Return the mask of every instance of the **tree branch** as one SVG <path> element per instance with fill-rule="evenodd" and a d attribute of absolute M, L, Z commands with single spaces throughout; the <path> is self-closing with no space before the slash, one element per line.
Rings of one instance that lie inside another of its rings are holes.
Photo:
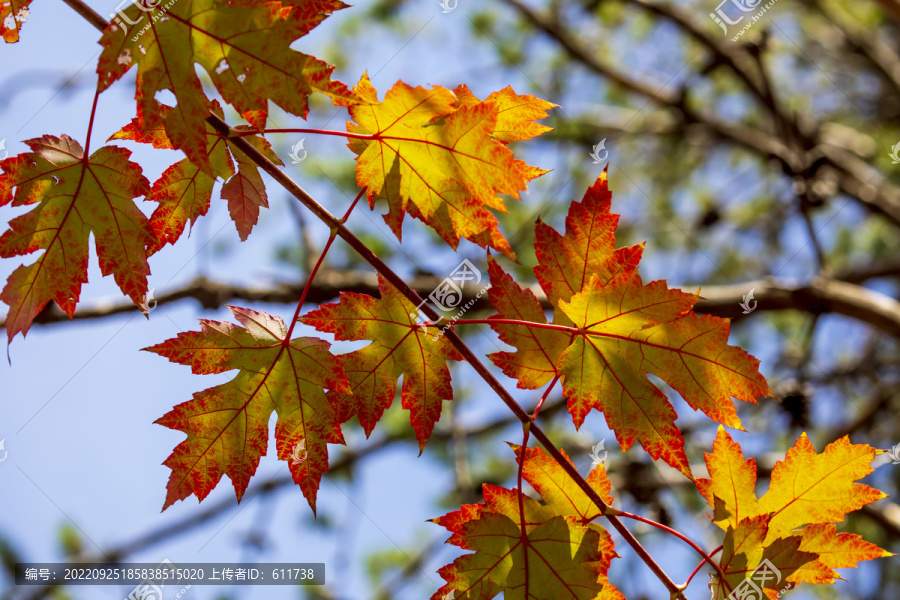
<path fill-rule="evenodd" d="M 796 285 L 766 280 L 760 280 L 731 285 L 703 286 L 698 290 L 703 298 L 695 307 L 695 312 L 738 320 L 746 317 L 740 305 L 744 295 L 753 289 L 757 307 L 754 312 L 793 310 L 814 314 L 834 313 L 852 318 L 900 338 L 900 303 L 885 295 L 850 282 L 862 282 L 869 278 L 900 274 L 900 264 L 887 263 L 859 271 L 847 271 L 840 276 L 848 281 L 818 279 L 808 284 Z M 295 302 L 303 286 L 299 284 L 277 284 L 270 288 L 251 288 L 211 281 L 201 277 L 183 287 L 156 297 L 158 307 L 187 299 L 195 299 L 204 309 L 214 310 L 233 300 L 261 303 L 289 304 Z M 320 304 L 337 298 L 340 290 L 378 296 L 377 279 L 374 273 L 326 271 L 319 272 L 307 295 L 307 302 Z M 94 319 L 139 311 L 132 302 L 112 303 L 77 309 L 73 320 Z M 424 298 L 438 286 L 441 280 L 434 275 L 418 275 L 408 280 L 409 287 Z M 66 322 L 70 319 L 52 302 L 35 319 L 34 323 L 47 324 Z M 464 291 L 461 304 L 473 301 L 472 310 L 490 310 L 491 306 L 485 296 L 478 298 L 470 291 Z M 532 286 L 531 290 L 547 311 L 553 308 L 540 288 Z M 698 289 L 684 286 L 686 292 Z"/>
<path fill-rule="evenodd" d="M 539 14 L 519 0 L 503 0 L 514 8 L 534 26 L 554 40 L 576 61 L 595 73 L 608 79 L 624 89 L 643 96 L 656 103 L 681 112 L 687 124 L 695 123 L 706 127 L 720 138 L 744 147 L 766 158 L 772 157 L 778 160 L 786 174 L 813 180 L 823 158 L 839 172 L 839 190 L 876 214 L 883 216 L 895 225 L 900 227 L 900 189 L 889 182 L 873 167 L 857 159 L 847 159 L 839 154 L 837 150 L 819 142 L 823 137 L 820 127 L 804 135 L 802 141 L 811 147 L 807 150 L 795 150 L 791 146 L 795 140 L 784 140 L 753 127 L 725 122 L 705 112 L 699 112 L 690 108 L 683 94 L 663 91 L 665 86 L 654 86 L 635 79 L 596 59 L 589 49 L 579 42 L 554 19 Z M 771 101 L 765 104 L 769 110 L 778 110 Z M 632 0 L 641 5 L 650 7 L 652 3 Z M 881 0 L 895 5 L 898 0 Z M 776 123 L 784 118 L 774 115 Z M 743 63 L 733 63 L 736 69 Z M 793 126 L 792 131 L 799 133 Z"/>
<path fill-rule="evenodd" d="M 804 0 L 806 4 L 815 10 L 824 18 L 835 26 L 835 31 L 842 36 L 842 43 L 849 51 L 858 53 L 870 63 L 893 89 L 895 94 L 900 92 L 900 56 L 889 46 L 881 42 L 878 36 L 874 36 L 856 23 L 851 21 L 850 15 L 840 6 L 818 0 Z"/>
<path fill-rule="evenodd" d="M 734 319 L 743 317 L 743 310 L 739 304 L 742 295 L 754 288 L 754 296 L 758 303 L 756 310 L 798 310 L 815 314 L 834 313 L 860 320 L 881 331 L 900 338 L 900 302 L 873 290 L 845 282 L 819 278 L 806 285 L 789 285 L 763 280 L 735 285 L 703 287 L 700 291 L 705 300 L 698 303 L 696 311 Z"/>
<path fill-rule="evenodd" d="M 715 58 L 716 63 L 727 66 L 746 86 L 750 91 L 769 111 L 775 123 L 783 130 L 788 131 L 792 129 L 792 123 L 770 92 L 761 64 L 758 70 L 755 59 L 739 45 L 729 43 L 721 39 L 710 36 L 698 25 L 699 21 L 694 14 L 688 12 L 676 5 L 666 2 L 659 2 L 655 0 L 628 0 L 632 4 L 642 8 L 650 13 L 670 21 L 709 50 Z"/>

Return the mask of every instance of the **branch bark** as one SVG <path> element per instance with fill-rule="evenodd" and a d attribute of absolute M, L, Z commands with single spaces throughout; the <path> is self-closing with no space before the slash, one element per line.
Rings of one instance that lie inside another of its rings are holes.
<path fill-rule="evenodd" d="M 731 285 L 704 286 L 698 290 L 703 298 L 695 307 L 695 312 L 738 320 L 747 317 L 740 305 L 744 297 L 752 288 L 757 304 L 753 314 L 771 311 L 795 310 L 812 314 L 839 314 L 865 323 L 875 329 L 900 338 L 900 302 L 880 293 L 850 282 L 862 282 L 871 277 L 895 276 L 900 274 L 900 264 L 886 263 L 858 271 L 846 272 L 840 276 L 848 281 L 817 279 L 807 284 L 791 284 L 768 280 L 760 280 Z M 200 277 L 183 287 L 156 297 L 158 307 L 188 299 L 196 300 L 204 309 L 215 310 L 233 299 L 256 303 L 294 303 L 304 286 L 300 284 L 277 284 L 270 288 L 253 288 L 212 281 Z M 378 296 L 377 280 L 374 273 L 327 271 L 320 271 L 308 292 L 307 299 L 310 303 L 321 304 L 335 299 L 341 290 Z M 113 304 L 102 304 L 78 309 L 72 320 L 96 319 L 139 310 L 129 301 Z M 423 298 L 438 286 L 440 279 L 432 275 L 417 275 L 408 281 L 408 286 Z M 69 318 L 54 304 L 50 304 L 35 319 L 34 323 L 49 324 L 68 322 Z M 486 297 L 476 298 L 474 293 L 464 291 L 461 303 L 473 301 L 472 310 L 487 310 L 491 308 Z M 540 287 L 533 287 L 532 291 L 547 311 L 553 309 Z M 684 287 L 687 292 L 697 288 Z"/>

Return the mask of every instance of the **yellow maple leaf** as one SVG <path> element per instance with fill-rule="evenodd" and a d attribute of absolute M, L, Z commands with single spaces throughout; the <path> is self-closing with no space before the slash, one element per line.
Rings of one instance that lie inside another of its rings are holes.
<path fill-rule="evenodd" d="M 512 258 L 512 250 L 498 229 L 496 218 L 487 208 L 506 212 L 505 204 L 498 194 L 504 194 L 519 199 L 529 180 L 544 173 L 515 158 L 505 142 L 532 137 L 548 128 L 533 123 L 533 119 L 546 117 L 546 109 L 554 106 L 530 96 L 518 96 L 509 88 L 481 102 L 463 87 L 457 89 L 462 96 L 438 85 L 428 89 L 397 82 L 381 101 L 366 74 L 354 90 L 361 102 L 349 108 L 353 122 L 347 123 L 348 133 L 372 138 L 351 137 L 349 146 L 357 155 L 357 183 L 367 189 L 371 207 L 379 199 L 387 200 L 390 212 L 384 217 L 399 239 L 403 218 L 408 213 L 433 227 L 453 248 L 462 236 L 484 247 L 492 247 Z"/>
<path fill-rule="evenodd" d="M 805 432 L 772 471 L 769 491 L 758 500 L 756 495 L 757 469 L 754 459 L 745 460 L 740 445 L 720 426 L 712 454 L 705 455 L 710 478 L 696 480 L 698 488 L 714 511 L 713 522 L 726 531 L 720 567 L 725 576 L 723 581 L 717 574 L 710 585 L 714 600 L 727 598 L 739 586 L 749 586 L 756 570 L 764 562 L 771 571 L 769 578 L 759 585 L 769 598 L 776 598 L 787 586 L 802 582 L 828 585 L 840 577 L 833 569 L 856 567 L 858 562 L 893 555 L 853 534 L 838 533 L 834 523 L 842 522 L 846 514 L 885 497 L 884 493 L 856 481 L 872 473 L 870 463 L 881 451 L 864 444 L 851 444 L 847 436 L 828 445 L 822 453 L 816 453 Z"/>

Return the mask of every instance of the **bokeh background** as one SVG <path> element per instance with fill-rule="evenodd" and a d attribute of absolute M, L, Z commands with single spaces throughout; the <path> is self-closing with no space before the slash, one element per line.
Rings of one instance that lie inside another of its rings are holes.
<path fill-rule="evenodd" d="M 614 212 L 620 212 L 619 245 L 646 241 L 643 278 L 703 291 L 701 310 L 734 318 L 731 341 L 753 352 L 779 398 L 738 406 L 747 432 L 731 432 L 765 474 L 805 430 L 818 450 L 843 435 L 885 450 L 900 442 L 900 303 L 900 167 L 889 154 L 900 139 L 900 3 L 896 0 L 779 0 L 735 42 L 741 23 L 724 34 L 709 13 L 735 9 L 715 1 L 596 0 L 364 1 L 338 13 L 294 46 L 337 65 L 336 78 L 353 85 L 366 70 L 381 95 L 400 78 L 412 85 L 468 85 L 479 98 L 508 85 L 561 105 L 546 122 L 556 131 L 515 147 L 518 157 L 554 171 L 537 180 L 499 219 L 520 260 L 503 266 L 533 283 L 533 223 L 538 216 L 561 230 L 568 202 L 579 198 L 608 162 Z M 0 465 L 0 597 L 8 598 L 118 599 L 131 590 L 123 587 L 15 588 L 10 571 L 16 561 L 67 561 L 112 554 L 130 562 L 303 561 L 327 563 L 327 585 L 321 587 L 193 587 L 183 599 L 424 599 L 443 583 L 435 571 L 458 555 L 441 527 L 424 522 L 464 502 L 478 501 L 481 483 L 511 484 L 516 466 L 506 441 L 520 441 L 522 428 L 465 365 L 453 367 L 456 401 L 445 404 L 443 417 L 421 457 L 398 400 L 368 440 L 352 425 L 345 428 L 347 447 L 331 447 L 333 471 L 323 479 L 316 519 L 271 446 L 240 506 L 225 479 L 201 506 L 192 497 L 160 514 L 169 470 L 160 464 L 184 435 L 152 423 L 191 394 L 232 376 L 199 376 L 140 350 L 196 326 L 197 318 L 229 319 L 228 302 L 287 317 L 328 232 L 271 181 L 268 208 L 250 239 L 241 244 L 222 200 L 182 240 L 151 258 L 151 286 L 160 302 L 148 319 L 125 305 L 111 278 L 102 278 L 94 258 L 77 321 L 67 322 L 55 309 L 9 347 L 10 362 L 0 361 L 0 436 L 9 455 Z M 35 0 L 20 43 L 0 47 L 0 136 L 10 154 L 26 151 L 24 139 L 66 133 L 83 143 L 94 89 L 99 33 L 59 0 Z M 624 454 L 598 412 L 576 433 L 556 394 L 542 416 L 547 430 L 586 475 L 592 446 L 604 440 L 617 505 L 674 526 L 711 550 L 721 539 L 696 491 L 666 465 L 654 463 L 638 445 Z M 383 259 L 426 292 L 466 257 L 486 273 L 484 251 L 464 241 L 456 254 L 419 222 L 406 221 L 402 247 L 375 211 L 359 206 L 348 223 Z M 356 193 L 352 155 L 339 137 L 287 134 L 270 136 L 282 159 L 302 137 L 307 159 L 285 170 L 332 212 L 342 214 Z M 866 482 L 894 495 L 851 516 L 843 527 L 900 554 L 899 467 L 883 454 Z M 894 558 L 848 568 L 835 586 L 800 586 L 791 598 L 890 600 L 900 597 L 900 571 Z M 667 597 L 661 585 L 623 543 L 610 577 L 629 599 Z M 132 119 L 134 71 L 101 97 L 94 146 Z M 699 560 L 677 540 L 639 525 L 633 529 L 676 581 L 683 581 Z M 697 475 L 716 428 L 670 391 Z M 371 281 L 371 270 L 339 241 L 328 257 L 317 294 L 329 297 L 327 282 Z M 272 126 L 343 128 L 346 113 L 315 96 L 308 124 L 275 110 Z M 127 143 L 151 182 L 181 155 Z M 481 354 L 506 349 L 487 328 L 469 327 L 466 338 Z M 705 571 L 687 589 L 688 598 L 709 598 Z M 529 411 L 541 392 L 522 393 L 500 376 Z M 87 2 L 104 17 L 117 8 L 113 0 Z M 748 316 L 739 305 L 752 288 L 757 306 Z M 8 258 L 0 262 L 4 280 L 21 262 Z M 1 217 L 8 221 L 22 210 L 5 207 Z M 337 353 L 360 346 L 339 342 Z M 492 314 L 480 304 L 473 317 Z"/>

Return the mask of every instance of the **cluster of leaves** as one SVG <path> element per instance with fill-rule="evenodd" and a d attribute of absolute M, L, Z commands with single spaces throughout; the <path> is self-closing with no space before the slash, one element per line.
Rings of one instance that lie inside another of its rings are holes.
<path fill-rule="evenodd" d="M 726 532 L 720 564 L 721 574 L 712 578 L 713 600 L 725 599 L 762 561 L 767 560 L 777 568 L 783 580 L 772 580 L 764 591 L 772 599 L 788 583 L 830 584 L 840 577 L 833 569 L 856 567 L 858 562 L 892 555 L 854 534 L 838 533 L 834 524 L 842 522 L 846 514 L 885 497 L 885 493 L 855 482 L 872 473 L 871 462 L 881 452 L 865 444 L 852 444 L 844 437 L 827 446 L 822 454 L 817 454 L 805 433 L 775 466 L 771 476 L 769 490 L 759 499 L 756 495 L 757 472 L 755 459 L 745 460 L 740 446 L 720 426 L 712 454 L 705 455 L 710 478 L 696 480 L 698 489 L 714 510 L 712 521 Z"/>
<path fill-rule="evenodd" d="M 778 576 L 768 579 L 763 590 L 768 598 L 775 600 L 785 588 L 799 583 L 830 584 L 840 577 L 834 569 L 855 567 L 862 561 L 894 556 L 852 533 L 838 533 L 835 524 L 844 520 L 844 515 L 885 497 L 883 493 L 856 482 L 872 472 L 870 461 L 882 451 L 841 438 L 817 455 L 805 433 L 774 468 L 769 491 L 761 498 L 755 497 L 756 467 L 754 459 L 745 460 L 739 445 L 720 426 L 713 453 L 705 456 L 711 478 L 696 480 L 698 489 L 715 510 L 711 520 L 725 531 L 718 573 L 713 573 L 710 585 L 713 600 L 726 600 L 764 560 L 777 569 Z M 438 571 L 447 582 L 431 599 L 440 600 L 451 590 L 465 594 L 456 598 L 486 600 L 503 591 L 508 598 L 566 598 L 590 600 L 625 599 L 606 577 L 612 558 L 618 556 L 608 532 L 594 521 L 603 514 L 554 459 L 541 449 L 513 445 L 525 479 L 546 503 L 542 504 L 517 490 L 484 484 L 484 503 L 465 506 L 433 521 L 452 532 L 448 542 L 470 552 Z M 611 487 L 602 463 L 591 471 L 587 481 L 607 505 L 612 504 Z"/>
<path fill-rule="evenodd" d="M 574 425 L 579 428 L 594 408 L 604 415 L 624 451 L 638 441 L 648 453 L 693 479 L 673 406 L 647 374 L 656 376 L 716 423 L 742 430 L 732 397 L 748 402 L 773 395 L 752 356 L 728 343 L 729 321 L 692 312 L 699 296 L 669 288 L 664 281 L 644 283 L 638 273 L 643 247 L 616 248 L 616 226 L 605 172 L 569 210 L 564 234 L 537 222 L 535 276 L 554 312 L 550 321 L 534 293 L 503 270 L 491 251 L 516 259 L 493 211 L 506 211 L 503 195 L 515 198 L 544 171 L 515 158 L 509 144 L 534 138 L 549 128 L 537 123 L 555 104 L 505 88 L 480 101 L 467 87 L 426 89 L 397 82 L 381 100 L 366 74 L 353 89 L 331 78 L 332 66 L 289 47 L 344 4 L 336 0 L 287 0 L 268 2 L 198 0 L 173 4 L 159 20 L 134 4 L 125 10 L 129 21 L 148 23 L 135 36 L 114 22 L 102 34 L 97 97 L 137 65 L 135 119 L 107 140 L 138 142 L 186 154 L 151 185 L 123 147 L 107 145 L 92 153 L 65 134 L 26 141 L 32 151 L 0 161 L 0 205 L 37 206 L 12 220 L 0 239 L 0 257 L 43 252 L 34 263 L 14 270 L 0 296 L 9 306 L 7 338 L 26 333 L 35 317 L 52 299 L 71 317 L 87 277 L 89 235 L 93 233 L 101 268 L 139 306 L 148 290 L 149 259 L 208 211 L 217 180 L 242 241 L 249 236 L 267 202 L 260 160 L 281 165 L 265 137 L 269 100 L 295 116 L 306 117 L 309 93 L 320 92 L 350 113 L 345 134 L 356 157 L 356 177 L 373 210 L 378 199 L 387 202 L 386 222 L 400 239 L 406 213 L 430 226 L 455 250 L 463 237 L 488 251 L 492 330 L 515 350 L 489 355 L 496 366 L 525 390 L 561 382 Z M 417 322 L 417 297 L 396 287 L 380 270 L 378 298 L 352 292 L 291 321 L 246 308 L 230 307 L 236 323 L 201 320 L 200 330 L 185 333 L 147 349 L 202 375 L 237 371 L 229 382 L 201 391 L 156 422 L 188 435 L 165 462 L 171 471 L 164 508 L 193 494 L 202 501 L 227 474 L 240 501 L 267 448 L 268 422 L 276 411 L 275 445 L 314 512 L 322 475 L 328 471 L 328 444 L 344 444 L 343 425 L 355 417 L 369 436 L 393 400 L 402 377 L 401 399 L 422 452 L 453 392 L 448 361 L 463 361 L 466 348 L 460 338 L 431 335 L 437 324 Z M 755 467 L 721 428 L 713 453 L 707 457 L 710 478 L 695 481 L 725 533 L 723 554 L 712 587 L 717 599 L 727 596 L 763 558 L 777 565 L 791 582 L 832 583 L 839 568 L 889 554 L 834 527 L 848 513 L 884 495 L 854 482 L 868 474 L 876 449 L 839 440 L 817 456 L 804 435 L 774 471 L 769 493 L 757 500 Z M 567 598 L 605 600 L 624 598 L 606 578 L 615 550 L 609 534 L 594 520 L 609 514 L 592 501 L 559 458 L 526 445 L 513 447 L 522 473 L 517 490 L 485 485 L 483 504 L 468 505 L 434 521 L 452 532 L 449 542 L 470 551 L 440 571 L 446 582 L 433 598 L 455 591 L 467 598 Z M 223 109 L 203 88 L 194 65 L 204 68 L 220 97 L 250 123 L 222 134 Z M 324 339 L 292 335 L 298 323 L 345 340 L 371 342 L 359 350 L 335 356 Z M 601 465 L 585 481 L 609 505 L 610 484 Z M 158 203 L 148 219 L 134 201 L 140 198 Z M 522 492 L 522 477 L 540 494 L 543 504 Z M 178 102 L 168 107 L 154 99 L 169 90 Z M 2 31 L 8 42 L 18 38 L 18 22 Z M 235 144 L 240 137 L 259 154 L 253 158 Z M 25 10 L 7 0 L 0 15 Z M 298 447 L 306 450 L 305 461 L 292 460 Z"/>
<path fill-rule="evenodd" d="M 0 256 L 6 258 L 45 250 L 36 263 L 16 269 L 0 295 L 10 307 L 6 330 L 10 342 L 17 333 L 26 334 L 35 316 L 52 300 L 71 317 L 79 300 L 81 284 L 87 281 L 88 236 L 93 232 L 103 275 L 113 274 L 120 289 L 139 306 L 147 292 L 148 258 L 164 244 L 176 242 L 186 223 L 206 213 L 213 182 L 219 177 L 228 180 L 222 191 L 242 238 L 246 238 L 266 200 L 261 178 L 245 156 L 231 149 L 239 168 L 236 176 L 224 141 L 213 138 L 206 120 L 219 109 L 205 94 L 194 65 L 205 68 L 219 94 L 259 131 L 265 128 L 269 100 L 296 116 L 306 117 L 308 96 L 313 91 L 325 93 L 341 106 L 354 101 L 354 93 L 330 77 L 333 67 L 289 47 L 344 4 L 336 0 L 256 4 L 209 0 L 201 2 L 177 2 L 165 10 L 165 18 L 153 18 L 143 5 L 130 4 L 121 16 L 135 27 L 129 33 L 120 20 L 106 28 L 100 41 L 103 49 L 97 63 L 98 96 L 137 65 L 136 87 L 137 115 L 133 123 L 111 139 L 131 139 L 183 151 L 188 158 L 170 167 L 152 187 L 125 149 L 107 145 L 88 157 L 77 142 L 65 135 L 25 141 L 34 151 L 0 162 L 0 206 L 11 202 L 14 206 L 38 204 L 34 210 L 13 220 L 0 240 Z M 133 201 L 142 196 L 161 203 L 149 222 Z M 175 107 L 161 106 L 155 98 L 160 91 L 170 91 L 178 101 Z M 19 37 L 6 24 L 3 37 L 11 42 Z M 4 1 L 2 14 L 24 10 Z M 266 141 L 256 138 L 262 149 L 269 150 Z"/>

